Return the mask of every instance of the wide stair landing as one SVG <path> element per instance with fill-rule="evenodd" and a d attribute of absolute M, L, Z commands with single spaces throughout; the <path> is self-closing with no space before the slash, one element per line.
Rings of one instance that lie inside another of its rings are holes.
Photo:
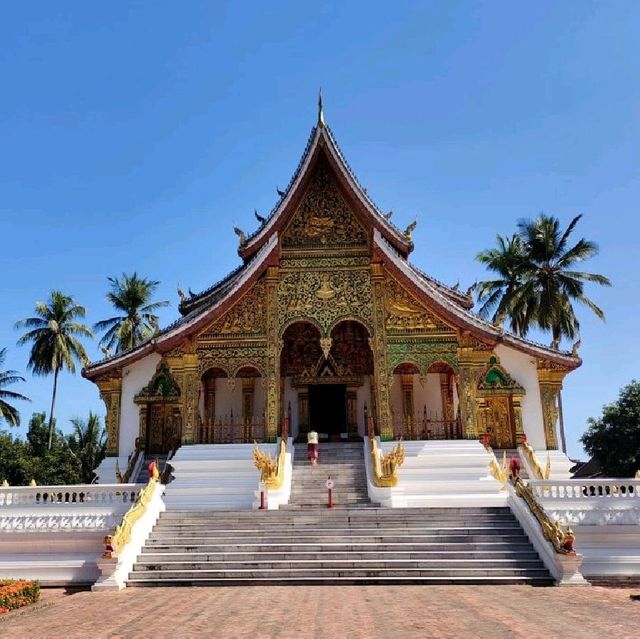
<path fill-rule="evenodd" d="M 194 586 L 258 584 L 517 584 L 550 585 L 552 579 L 509 509 L 500 507 L 471 508 L 387 509 L 371 507 L 360 509 L 314 509 L 229 512 L 163 512 L 127 581 L 129 587 L 158 586 Z"/>
<path fill-rule="evenodd" d="M 326 507 L 328 502 L 327 480 L 330 476 L 334 483 L 333 500 L 336 508 L 358 508 L 367 507 L 370 503 L 368 495 L 362 443 L 321 443 L 319 447 L 319 463 L 314 467 L 307 458 L 307 444 L 295 444 L 291 494 L 289 504 L 280 508 L 295 510 Z"/>

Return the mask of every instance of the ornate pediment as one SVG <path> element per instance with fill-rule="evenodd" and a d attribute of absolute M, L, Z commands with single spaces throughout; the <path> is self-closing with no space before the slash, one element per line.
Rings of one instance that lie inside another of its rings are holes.
<path fill-rule="evenodd" d="M 262 336 L 266 334 L 266 295 L 264 282 L 260 279 L 231 309 L 201 332 L 200 338 L 205 340 L 231 336 Z"/>
<path fill-rule="evenodd" d="M 454 330 L 440 320 L 437 316 L 430 312 L 395 279 L 387 275 L 385 282 L 385 325 L 388 332 L 413 332 L 417 331 L 436 332 L 450 332 Z"/>
<path fill-rule="evenodd" d="M 367 232 L 348 205 L 338 188 L 334 174 L 326 159 L 320 158 L 311 176 L 310 181 L 302 198 L 283 234 L 282 244 L 283 248 L 324 248 L 338 246 L 351 247 L 367 247 Z"/>
<path fill-rule="evenodd" d="M 502 391 L 515 392 L 519 394 L 524 394 L 524 388 L 514 380 L 500 364 L 497 357 L 493 354 L 490 358 L 484 370 L 479 378 L 478 385 L 478 390 L 483 391 L 491 391 L 498 392 Z"/>
<path fill-rule="evenodd" d="M 171 373 L 170 369 L 166 362 L 162 361 L 158 365 L 155 373 L 150 381 L 134 398 L 134 403 L 143 403 L 159 401 L 176 401 L 180 396 L 180 387 Z"/>

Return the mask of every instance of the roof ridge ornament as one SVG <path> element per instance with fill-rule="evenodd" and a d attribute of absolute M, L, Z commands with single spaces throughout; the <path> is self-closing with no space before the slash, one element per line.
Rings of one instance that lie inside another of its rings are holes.
<path fill-rule="evenodd" d="M 318 105 L 318 126 L 324 127 L 325 125 L 323 110 L 323 104 L 322 91 L 321 86 L 319 90 Z"/>

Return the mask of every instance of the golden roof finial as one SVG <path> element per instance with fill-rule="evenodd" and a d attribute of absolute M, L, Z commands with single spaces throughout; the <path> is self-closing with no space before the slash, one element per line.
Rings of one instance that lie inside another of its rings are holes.
<path fill-rule="evenodd" d="M 319 126 L 323 126 L 325 125 L 323 112 L 323 104 L 322 91 L 321 87 L 319 91 L 318 106 L 318 124 Z"/>

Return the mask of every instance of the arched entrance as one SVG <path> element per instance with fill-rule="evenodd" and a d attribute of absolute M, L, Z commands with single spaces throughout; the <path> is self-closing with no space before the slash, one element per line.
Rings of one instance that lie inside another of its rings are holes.
<path fill-rule="evenodd" d="M 391 395 L 393 431 L 395 439 L 462 439 L 462 428 L 458 408 L 459 403 L 454 370 L 447 362 L 435 362 L 422 374 L 416 363 L 407 361 L 400 364 L 393 370 L 393 382 Z"/>
<path fill-rule="evenodd" d="M 329 337 L 323 338 L 319 329 L 312 322 L 302 321 L 290 325 L 284 332 L 280 366 L 283 379 L 283 405 L 287 411 L 291 404 L 292 433 L 302 439 L 310 429 L 316 430 L 321 438 L 335 441 L 346 440 L 357 440 L 365 431 L 364 408 L 370 401 L 371 378 L 373 374 L 373 358 L 369 344 L 369 333 L 363 325 L 353 320 L 344 320 L 335 325 Z"/>
<path fill-rule="evenodd" d="M 201 381 L 202 389 L 200 411 L 202 418 L 198 439 L 199 443 L 249 443 L 255 440 L 262 441 L 264 437 L 264 388 L 260 371 L 253 366 L 248 365 L 238 369 L 231 378 L 224 369 L 217 367 L 210 368 L 202 376 Z"/>

